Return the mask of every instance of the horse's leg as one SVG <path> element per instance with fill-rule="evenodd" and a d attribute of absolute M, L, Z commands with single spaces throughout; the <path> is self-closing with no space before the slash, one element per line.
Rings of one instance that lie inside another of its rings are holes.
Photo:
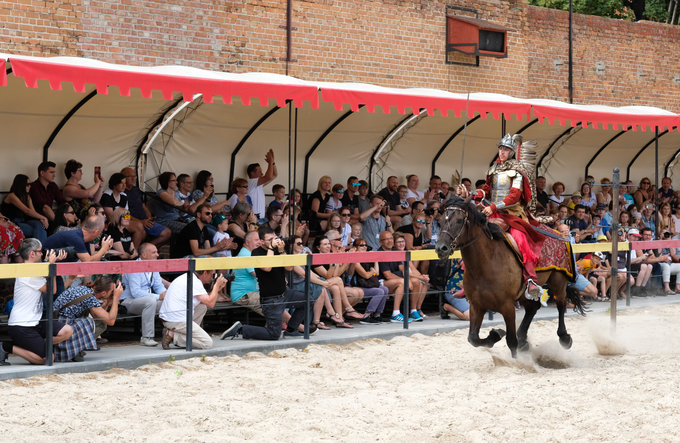
<path fill-rule="evenodd" d="M 516 313 L 515 309 L 514 302 L 510 300 L 505 305 L 500 313 L 503 315 L 505 321 L 507 333 L 506 337 L 506 341 L 507 345 L 511 352 L 512 358 L 516 358 L 518 343 L 518 338 L 516 328 Z"/>
<path fill-rule="evenodd" d="M 468 342 L 475 347 L 483 346 L 490 348 L 497 342 L 500 341 L 505 334 L 504 330 L 492 329 L 487 337 L 483 339 L 480 339 L 479 332 L 486 311 L 472 304 L 470 305 L 470 322 L 468 338 Z"/>
<path fill-rule="evenodd" d="M 518 343 L 518 347 L 520 351 L 527 351 L 529 348 L 529 344 L 527 340 L 528 330 L 532 321 L 540 306 L 539 302 L 523 299 L 522 302 L 525 312 L 522 320 L 517 332 Z"/>
<path fill-rule="evenodd" d="M 557 336 L 558 334 L 560 344 L 566 349 L 570 349 L 572 345 L 572 339 L 566 328 L 565 319 L 565 315 L 567 303 L 567 282 L 566 277 L 559 273 L 553 273 L 549 280 L 554 295 L 556 300 L 556 305 L 558 312 L 558 323 Z"/>

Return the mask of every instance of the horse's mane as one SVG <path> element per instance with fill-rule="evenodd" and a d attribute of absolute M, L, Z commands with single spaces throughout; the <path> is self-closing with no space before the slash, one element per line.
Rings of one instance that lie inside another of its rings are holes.
<path fill-rule="evenodd" d="M 450 199 L 445 203 L 444 207 L 456 207 L 465 210 L 468 214 L 468 221 L 475 226 L 481 227 L 486 234 L 495 240 L 501 240 L 504 238 L 504 234 L 501 228 L 495 223 L 488 223 L 487 217 L 477 209 L 473 201 L 463 199 L 456 196 Z"/>

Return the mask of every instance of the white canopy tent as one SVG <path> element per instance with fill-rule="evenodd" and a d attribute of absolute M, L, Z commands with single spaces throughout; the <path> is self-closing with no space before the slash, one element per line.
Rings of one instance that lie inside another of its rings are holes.
<path fill-rule="evenodd" d="M 680 115 L 656 108 L 570 105 L 550 100 L 525 100 L 499 94 L 456 94 L 440 90 L 386 88 L 372 85 L 311 82 L 274 74 L 230 74 L 183 67 L 138 67 L 114 65 L 88 59 L 63 57 L 45 58 L 3 55 L 6 67 L 0 77 L 4 163 L 0 167 L 1 186 L 7 190 L 16 172 L 35 177 L 37 164 L 46 158 L 57 163 L 59 168 L 71 157 L 91 168 L 99 164 L 105 177 L 125 166 L 136 165 L 147 190 L 156 189 L 155 177 L 165 170 L 194 174 L 203 168 L 213 172 L 217 192 L 226 192 L 231 178 L 245 175 L 245 165 L 262 160 L 267 149 L 274 148 L 280 175 L 275 182 L 315 191 L 318 177 L 329 174 L 335 183 L 343 183 L 350 174 L 369 180 L 374 190 L 381 188 L 389 175 L 419 174 L 422 188 L 433 172 L 450 181 L 455 170 L 473 179 L 483 177 L 503 133 L 521 132 L 525 139 L 538 141 L 538 173 L 547 176 L 548 182 L 565 181 L 568 193 L 576 190 L 586 171 L 597 178 L 611 175 L 612 167 L 621 167 L 622 179 L 655 175 L 655 134 L 657 130 L 659 176 L 673 175 L 680 146 Z M 288 157 L 297 159 L 289 172 Z"/>

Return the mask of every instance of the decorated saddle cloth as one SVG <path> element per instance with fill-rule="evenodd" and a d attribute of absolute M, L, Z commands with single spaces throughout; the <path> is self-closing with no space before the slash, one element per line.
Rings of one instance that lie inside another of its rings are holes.
<path fill-rule="evenodd" d="M 555 270 L 562 272 L 568 277 L 570 281 L 574 281 L 576 268 L 571 245 L 568 241 L 560 240 L 546 236 L 542 246 L 540 255 L 535 269 L 537 272 Z M 517 248 L 517 245 L 508 232 L 505 232 L 504 238 L 506 243 L 514 253 L 521 267 L 523 262 L 521 254 Z M 554 232 L 558 235 L 556 231 L 544 224 L 540 224 L 539 228 L 545 231 Z"/>

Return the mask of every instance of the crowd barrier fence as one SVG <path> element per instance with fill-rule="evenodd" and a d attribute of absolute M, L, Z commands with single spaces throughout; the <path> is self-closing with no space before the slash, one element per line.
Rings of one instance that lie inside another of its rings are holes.
<path fill-rule="evenodd" d="M 53 312 L 54 277 L 72 275 L 115 274 L 146 272 L 177 273 L 186 272 L 190 274 L 194 271 L 293 266 L 304 266 L 306 270 L 305 283 L 306 302 L 305 329 L 305 339 L 309 339 L 309 327 L 311 320 L 310 270 L 312 266 L 339 263 L 386 262 L 403 262 L 405 279 L 403 305 L 404 313 L 409 311 L 409 261 L 437 260 L 438 256 L 433 249 L 412 251 L 389 251 L 349 252 L 341 254 L 306 254 L 266 256 L 210 258 L 194 258 L 159 260 L 117 261 L 64 263 L 4 264 L 0 265 L 0 279 L 23 277 L 47 277 L 47 312 Z M 658 240 L 654 241 L 618 242 L 618 251 L 629 251 L 633 249 L 651 249 L 680 247 L 680 240 Z M 192 350 L 191 344 L 193 309 L 193 278 L 187 278 L 187 305 L 186 309 L 187 329 L 187 353 Z M 612 243 L 607 243 L 584 243 L 571 245 L 573 252 L 578 254 L 597 251 L 612 252 Z M 52 315 L 47 315 L 46 365 L 52 365 L 52 340 L 53 322 Z M 404 315 L 403 329 L 408 329 L 408 315 Z M 451 258 L 460 258 L 460 251 L 455 251 Z"/>

